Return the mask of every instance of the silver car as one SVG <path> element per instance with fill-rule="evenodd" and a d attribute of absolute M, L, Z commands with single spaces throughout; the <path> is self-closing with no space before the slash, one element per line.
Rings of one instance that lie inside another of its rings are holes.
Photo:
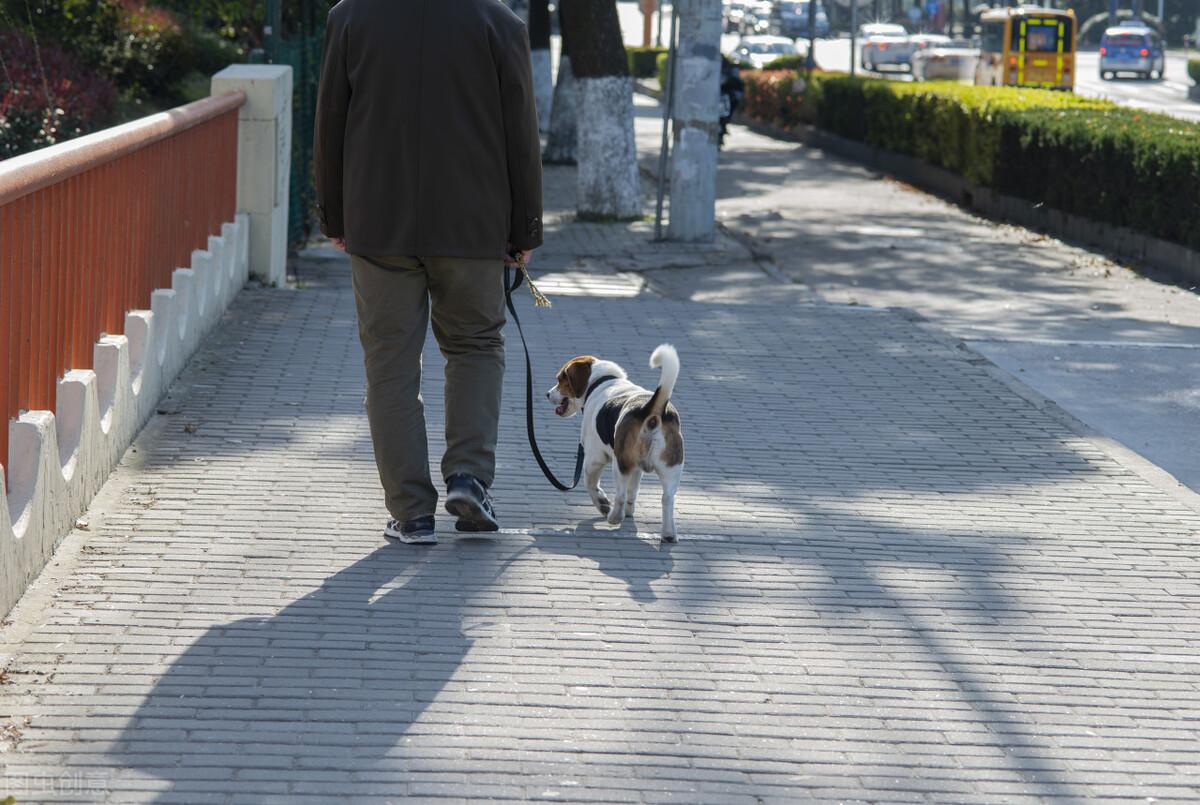
<path fill-rule="evenodd" d="M 926 48 L 916 50 L 911 56 L 912 72 L 915 80 L 939 80 L 968 81 L 973 78 L 980 51 L 966 42 L 938 43 Z"/>
<path fill-rule="evenodd" d="M 751 65 L 753 69 L 764 69 L 777 59 L 787 56 L 807 55 L 807 47 L 786 37 L 766 35 L 743 36 L 733 51 L 729 54 L 732 61 L 738 64 Z"/>
<path fill-rule="evenodd" d="M 861 26 L 858 33 L 863 40 L 861 55 L 861 66 L 866 70 L 876 70 L 882 67 L 909 67 L 913 45 L 905 28 L 901 25 L 876 23 Z"/>

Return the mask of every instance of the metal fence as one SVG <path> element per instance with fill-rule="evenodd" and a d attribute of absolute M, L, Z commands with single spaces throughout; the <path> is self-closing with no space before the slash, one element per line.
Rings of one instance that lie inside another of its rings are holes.
<path fill-rule="evenodd" d="M 289 247 L 298 249 L 313 235 L 315 216 L 315 182 L 313 174 L 312 148 L 316 101 L 326 14 L 331 3 L 326 0 L 306 0 L 285 5 L 279 0 L 267 0 L 268 32 L 264 57 L 269 63 L 290 65 L 293 69 L 294 93 L 293 101 L 291 183 L 288 235 Z"/>

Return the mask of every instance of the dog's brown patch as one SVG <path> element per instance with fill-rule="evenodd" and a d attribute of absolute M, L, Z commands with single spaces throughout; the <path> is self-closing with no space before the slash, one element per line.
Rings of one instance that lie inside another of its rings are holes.
<path fill-rule="evenodd" d="M 663 435 L 665 439 L 665 445 L 662 457 L 663 462 L 669 467 L 674 467 L 683 463 L 684 457 L 684 444 L 678 416 L 668 412 L 663 418 Z"/>
<path fill-rule="evenodd" d="M 557 377 L 559 392 L 565 396 L 578 399 L 583 398 L 586 393 L 591 371 L 596 358 L 592 356 L 579 356 L 567 362 L 559 371 Z"/>
<path fill-rule="evenodd" d="M 668 402 L 661 418 L 647 412 L 648 404 L 642 410 L 628 413 L 621 419 L 614 436 L 613 449 L 620 473 L 625 474 L 640 466 L 647 471 L 653 470 L 650 454 L 655 429 L 661 427 L 665 442 L 661 460 L 668 467 L 678 466 L 684 459 L 684 448 L 678 411 Z"/>

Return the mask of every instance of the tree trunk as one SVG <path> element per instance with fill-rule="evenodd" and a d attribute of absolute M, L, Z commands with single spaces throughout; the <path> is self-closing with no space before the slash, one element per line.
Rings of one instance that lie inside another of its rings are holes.
<path fill-rule="evenodd" d="M 531 0 L 529 8 L 529 30 L 535 101 L 540 130 L 545 133 L 549 129 L 554 89 L 553 85 L 550 40 L 550 22 L 548 0 Z"/>
<path fill-rule="evenodd" d="M 671 200 L 668 235 L 669 240 L 696 241 L 711 240 L 715 234 L 715 206 L 719 127 L 721 0 L 676 0 L 679 4 L 680 33 L 675 72 L 674 146 L 671 161 Z"/>
<path fill-rule="evenodd" d="M 571 45 L 570 58 L 576 86 L 578 187 L 577 214 L 584 219 L 632 219 L 641 215 L 641 198 L 635 146 L 632 89 L 615 0 L 561 0 L 567 12 L 563 18 L 564 32 Z"/>
<path fill-rule="evenodd" d="M 559 67 L 552 108 L 550 128 L 542 160 L 549 164 L 576 164 L 576 151 L 577 131 L 576 88 L 569 55 L 564 53 L 560 58 Z"/>
<path fill-rule="evenodd" d="M 559 24 L 561 35 L 559 67 L 554 91 L 547 145 L 543 153 L 543 162 L 550 164 L 576 165 L 576 142 L 577 138 L 575 84 L 570 57 L 571 45 L 564 19 L 564 9 L 561 1 L 558 6 Z"/>

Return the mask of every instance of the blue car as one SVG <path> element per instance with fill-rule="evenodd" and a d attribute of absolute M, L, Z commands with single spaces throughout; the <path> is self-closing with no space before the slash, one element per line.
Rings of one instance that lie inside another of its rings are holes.
<path fill-rule="evenodd" d="M 1121 73 L 1132 74 L 1141 79 L 1157 78 L 1162 80 L 1165 70 L 1165 48 L 1157 32 L 1145 26 L 1122 25 L 1117 27 L 1108 28 L 1101 39 L 1099 69 L 1101 80 L 1109 80 Z"/>
<path fill-rule="evenodd" d="M 809 38 L 808 22 L 809 8 L 809 0 L 781 0 L 773 6 L 770 19 L 770 32 L 775 35 L 792 38 Z M 816 37 L 828 37 L 830 30 L 830 25 L 827 13 L 819 2 L 814 12 L 815 33 Z"/>

